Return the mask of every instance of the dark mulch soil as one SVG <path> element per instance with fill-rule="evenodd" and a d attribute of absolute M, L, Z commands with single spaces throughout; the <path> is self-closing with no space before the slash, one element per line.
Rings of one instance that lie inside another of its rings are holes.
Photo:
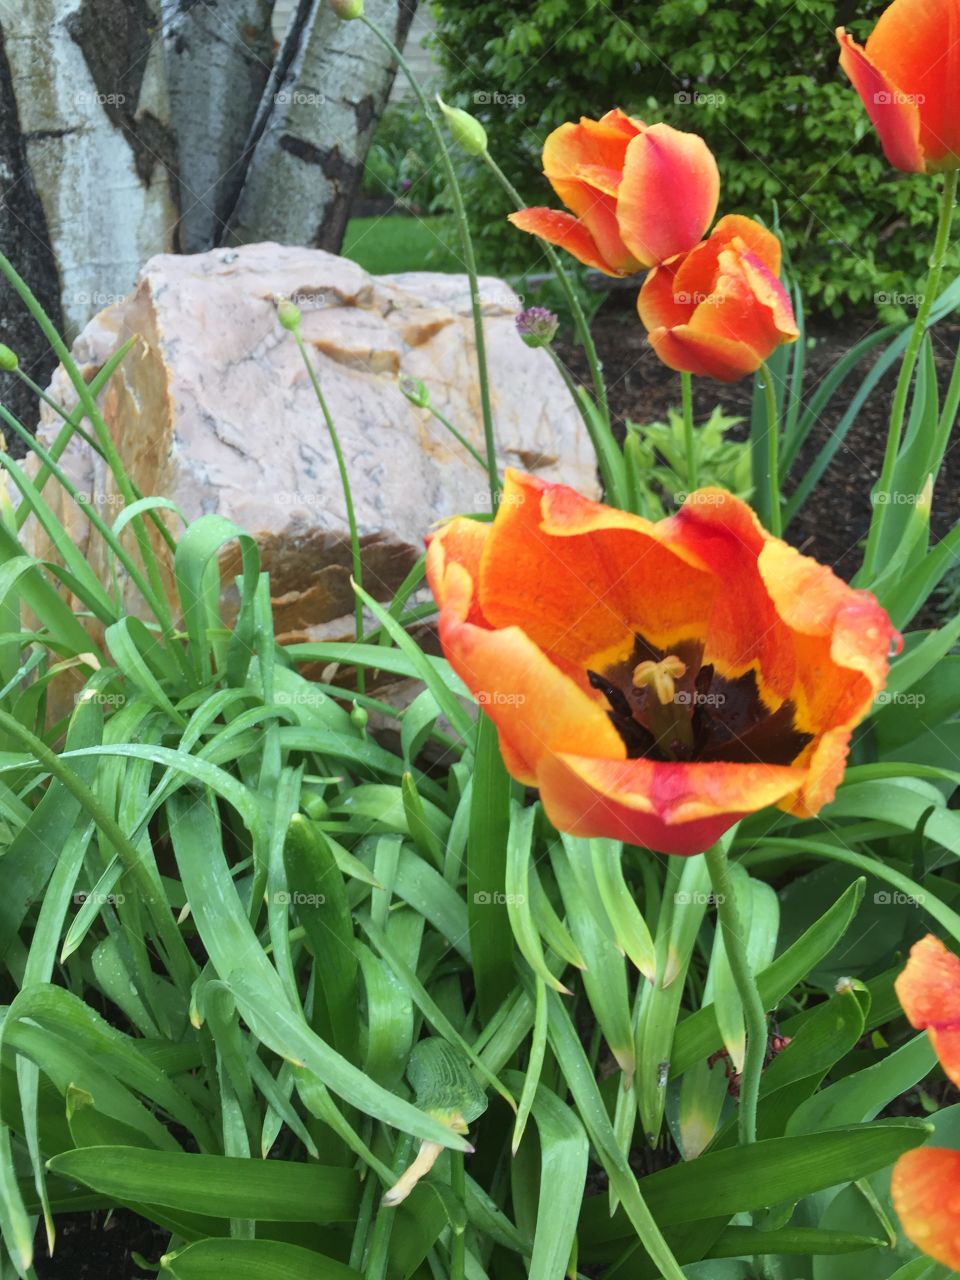
<path fill-rule="evenodd" d="M 57 1240 L 53 1259 L 47 1255 L 45 1234 L 41 1224 L 36 1237 L 35 1272 L 39 1280 L 145 1280 L 152 1273 L 139 1269 L 130 1253 L 136 1252 L 152 1263 L 158 1262 L 167 1245 L 169 1233 L 129 1211 L 120 1208 L 110 1213 L 96 1212 L 57 1214 L 56 1219 Z"/>
<path fill-rule="evenodd" d="M 880 474 L 896 367 L 877 386 L 807 504 L 791 524 L 787 536 L 790 541 L 848 579 L 858 569 L 870 515 L 869 491 Z M 592 327 L 607 381 L 612 409 L 619 425 L 626 419 L 641 423 L 664 420 L 669 406 L 680 406 L 679 376 L 662 365 L 648 344 L 630 291 L 615 291 L 604 301 Z M 842 322 L 814 323 L 808 330 L 814 341 L 806 356 L 805 397 L 809 400 L 825 373 L 873 327 L 869 321 L 859 318 Z M 707 379 L 694 379 L 694 405 L 698 421 L 708 416 L 716 405 L 750 420 L 752 378 L 730 385 Z M 794 474 L 801 477 L 842 416 L 874 359 L 870 354 L 828 406 L 796 464 Z M 935 494 L 934 537 L 942 537 L 960 517 L 960 448 L 952 444 Z M 960 324 L 943 324 L 934 331 L 934 345 L 942 390 L 949 381 L 960 336 Z M 587 369 L 581 349 L 565 342 L 561 352 L 573 371 L 585 381 Z"/>

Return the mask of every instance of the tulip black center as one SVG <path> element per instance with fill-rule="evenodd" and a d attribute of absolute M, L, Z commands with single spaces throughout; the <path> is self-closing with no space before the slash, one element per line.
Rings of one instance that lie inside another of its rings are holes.
<path fill-rule="evenodd" d="M 657 761 L 791 764 L 813 737 L 796 729 L 794 703 L 787 701 L 772 713 L 762 701 L 753 670 L 731 681 L 718 675 L 711 664 L 703 665 L 703 645 L 687 641 L 669 650 L 685 665 L 685 674 L 676 680 L 674 698 L 667 708 L 660 705 L 653 687 L 635 687 L 633 675 L 642 662 L 662 662 L 669 654 L 655 648 L 638 635 L 631 656 L 599 673 L 588 669 L 590 685 L 604 694 L 609 705 L 608 716 L 625 744 L 628 758 L 644 758 Z"/>

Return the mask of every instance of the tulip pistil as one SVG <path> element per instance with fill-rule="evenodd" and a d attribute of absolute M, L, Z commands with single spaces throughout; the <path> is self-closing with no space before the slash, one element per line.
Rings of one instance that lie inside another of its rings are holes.
<path fill-rule="evenodd" d="M 683 677 L 686 672 L 686 665 L 678 656 L 670 654 L 659 662 L 648 660 L 639 663 L 633 671 L 632 682 L 635 688 L 651 687 L 660 704 L 665 706 L 674 701 L 676 690 L 675 681 Z"/>

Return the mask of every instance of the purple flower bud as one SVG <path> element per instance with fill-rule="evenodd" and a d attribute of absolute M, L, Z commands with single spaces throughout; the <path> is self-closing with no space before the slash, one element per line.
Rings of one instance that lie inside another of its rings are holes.
<path fill-rule="evenodd" d="M 543 307 L 535 306 L 522 311 L 516 318 L 516 328 L 523 341 L 531 348 L 543 347 L 552 342 L 557 332 L 559 323 L 557 315 Z"/>

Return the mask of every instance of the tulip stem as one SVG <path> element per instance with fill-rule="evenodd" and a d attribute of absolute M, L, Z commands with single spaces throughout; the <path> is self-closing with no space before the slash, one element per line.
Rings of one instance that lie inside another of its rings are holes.
<path fill-rule="evenodd" d="M 364 14 L 359 18 L 387 49 L 405 76 L 435 137 L 445 178 L 451 197 L 463 255 L 463 263 L 469 280 L 476 355 L 480 388 L 481 412 L 484 429 L 486 459 L 492 511 L 497 509 L 500 484 L 498 471 L 487 358 L 475 252 L 460 185 L 440 126 L 410 66 L 399 50 L 377 23 Z"/>
<path fill-rule="evenodd" d="M 933 250 L 929 261 L 930 269 L 925 290 L 916 315 L 910 339 L 903 358 L 891 411 L 891 417 L 880 479 L 874 491 L 874 505 L 862 570 L 866 584 L 873 578 L 880 550 L 880 537 L 886 506 L 875 500 L 890 494 L 901 444 L 909 394 L 914 372 L 928 327 L 931 311 L 937 296 L 949 241 L 958 182 L 958 169 L 945 172 L 938 225 Z"/>
<path fill-rule="evenodd" d="M 687 468 L 687 481 L 688 491 L 692 492 L 697 489 L 699 483 L 694 424 L 692 374 L 686 372 L 681 372 L 680 376 L 682 392 L 684 434 L 684 440 Z"/>
<path fill-rule="evenodd" d="M 738 1125 L 740 1145 L 749 1145 L 757 1140 L 757 1111 L 761 1078 L 767 1047 L 767 1018 L 747 956 L 744 937 L 728 862 L 727 851 L 729 840 L 727 836 L 704 854 L 715 897 L 726 957 L 742 1004 L 746 1034 L 745 1056 L 740 1088 Z"/>
<path fill-rule="evenodd" d="M 598 408 L 603 421 L 604 428 L 611 437 L 609 405 L 602 367 L 582 305 L 555 249 L 547 241 L 542 241 L 544 252 L 566 297 L 578 336 L 584 348 L 590 371 Z M 611 504 L 623 508 L 627 496 L 622 483 L 623 467 L 619 475 L 611 473 L 606 456 L 609 452 L 593 441 L 607 501 Z M 522 210 L 525 206 L 525 201 L 487 150 L 481 156 L 517 209 Z M 596 430 L 589 412 L 575 394 L 576 402 L 592 440 Z"/>
<path fill-rule="evenodd" d="M 778 401 L 772 373 L 768 365 L 763 364 L 759 370 L 766 403 L 767 429 L 765 435 L 765 456 L 764 463 L 767 486 L 767 502 L 769 509 L 767 516 L 768 527 L 771 533 L 778 537 L 782 535 L 782 508 L 779 473 L 779 434 L 780 430 Z"/>
<path fill-rule="evenodd" d="M 335 424 L 311 359 L 304 343 L 298 321 L 292 332 L 324 419 L 334 452 L 341 482 L 350 536 L 353 581 L 361 588 L 363 584 L 362 563 L 359 534 L 348 471 Z M 355 632 L 358 643 L 363 640 L 363 602 L 355 592 Z M 365 673 L 362 667 L 357 667 L 357 689 L 360 694 L 365 693 Z"/>

